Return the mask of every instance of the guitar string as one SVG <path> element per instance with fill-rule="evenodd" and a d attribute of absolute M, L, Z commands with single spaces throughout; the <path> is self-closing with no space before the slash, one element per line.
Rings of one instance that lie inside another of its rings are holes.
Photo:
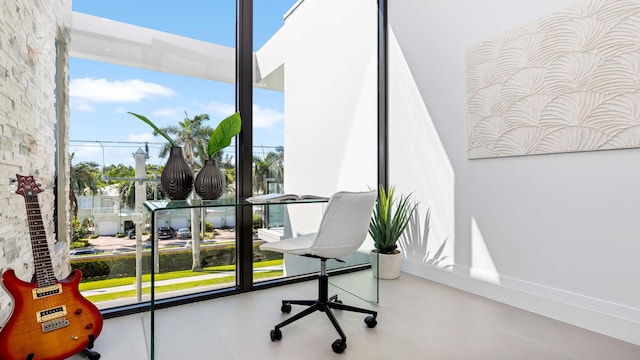
<path fill-rule="evenodd" d="M 44 227 L 38 199 L 36 195 L 25 195 L 28 222 L 29 226 L 32 249 L 34 260 L 34 272 L 36 280 L 36 289 L 49 286 L 55 285 L 57 281 L 54 274 L 48 244 Z M 41 300 L 47 310 L 57 304 L 52 297 L 46 296 Z"/>
<path fill-rule="evenodd" d="M 27 181 L 26 185 L 21 185 L 16 192 L 24 196 L 25 200 L 26 212 L 34 262 L 34 276 L 36 284 L 36 289 L 58 284 L 54 271 L 45 229 L 37 194 L 42 191 L 35 184 L 32 177 L 25 177 L 17 175 L 19 181 Z M 47 310 L 53 309 L 64 304 L 66 294 L 62 294 L 62 299 L 58 296 L 50 296 L 44 293 L 41 302 L 45 306 L 39 310 L 47 313 Z M 48 320 L 42 320 L 43 324 Z M 45 331 L 44 324 L 43 331 Z"/>
<path fill-rule="evenodd" d="M 54 285 L 58 282 L 54 274 L 48 244 L 41 214 L 39 202 L 37 196 L 38 193 L 42 192 L 34 181 L 32 177 L 17 175 L 19 183 L 18 193 L 24 196 L 33 255 L 34 259 L 34 277 L 36 280 L 36 289 L 46 286 Z M 55 305 L 54 301 L 51 297 L 47 296 L 42 299 L 46 310 Z"/>

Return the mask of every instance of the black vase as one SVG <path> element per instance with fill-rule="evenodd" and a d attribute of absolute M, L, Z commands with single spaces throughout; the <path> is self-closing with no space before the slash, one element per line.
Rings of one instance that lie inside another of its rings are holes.
<path fill-rule="evenodd" d="M 187 163 L 183 155 L 182 147 L 171 147 L 169 157 L 165 165 L 161 175 L 161 183 L 164 193 L 172 200 L 185 200 L 189 195 L 193 187 L 193 172 L 191 168 Z"/>
<path fill-rule="evenodd" d="M 215 200 L 221 197 L 225 188 L 225 177 L 221 170 L 216 165 L 215 160 L 205 160 L 205 164 L 198 173 L 194 183 L 194 189 L 199 196 L 204 200 Z"/>

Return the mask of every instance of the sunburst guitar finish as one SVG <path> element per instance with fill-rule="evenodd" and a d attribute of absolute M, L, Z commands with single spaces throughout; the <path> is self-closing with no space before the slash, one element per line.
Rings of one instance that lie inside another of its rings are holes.
<path fill-rule="evenodd" d="M 1 279 L 2 287 L 12 296 L 12 311 L 8 320 L 0 330 L 0 360 L 62 360 L 93 346 L 93 343 L 102 330 L 103 318 L 97 307 L 81 295 L 78 288 L 82 275 L 79 270 L 74 270 L 65 280 L 57 280 L 54 274 L 37 196 L 42 190 L 36 185 L 32 176 L 17 176 L 18 180 L 17 193 L 25 197 L 28 221 L 35 266 L 34 282 L 25 282 L 16 277 L 14 270 L 10 269 L 3 271 Z"/>

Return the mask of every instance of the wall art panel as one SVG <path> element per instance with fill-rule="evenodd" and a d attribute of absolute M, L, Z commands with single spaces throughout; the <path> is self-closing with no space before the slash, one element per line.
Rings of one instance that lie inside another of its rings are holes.
<path fill-rule="evenodd" d="M 640 0 L 591 0 L 469 47 L 467 54 L 467 75 L 468 133 L 467 154 L 470 159 L 640 147 Z"/>

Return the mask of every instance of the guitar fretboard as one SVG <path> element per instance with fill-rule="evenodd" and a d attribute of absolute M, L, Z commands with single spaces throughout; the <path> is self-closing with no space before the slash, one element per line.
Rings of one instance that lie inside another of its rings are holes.
<path fill-rule="evenodd" d="M 38 200 L 36 195 L 25 195 L 26 210 L 31 241 L 35 267 L 35 277 L 39 288 L 49 286 L 57 284 L 56 283 L 47 240 L 39 204 Z"/>

